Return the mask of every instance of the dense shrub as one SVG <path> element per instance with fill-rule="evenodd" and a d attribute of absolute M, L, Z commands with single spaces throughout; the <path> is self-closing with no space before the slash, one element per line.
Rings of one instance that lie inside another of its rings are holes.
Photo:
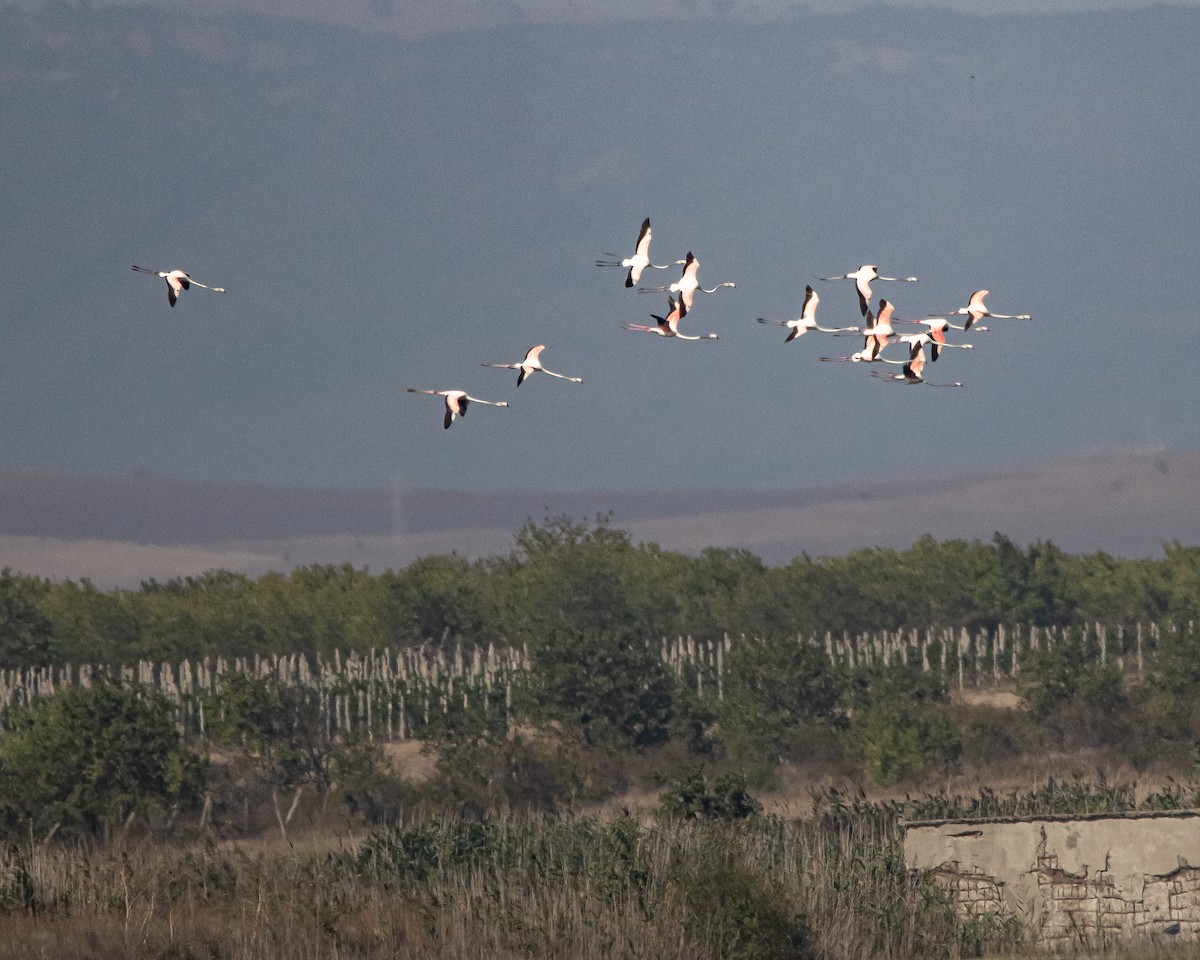
<path fill-rule="evenodd" d="M 821 649 L 790 640 L 741 643 L 729 653 L 724 698 L 719 710 L 721 740 L 725 743 L 728 755 L 746 768 L 754 769 L 756 761 L 773 765 L 781 759 L 803 759 L 805 747 L 824 731 L 840 723 L 844 684 Z"/>
<path fill-rule="evenodd" d="M 608 752 L 550 738 L 517 734 L 512 737 L 484 737 L 442 742 L 433 749 L 439 761 L 434 776 L 420 788 L 419 795 L 434 806 L 473 816 L 483 816 L 493 811 L 557 812 L 577 802 L 601 800 L 627 787 L 621 763 Z"/>
<path fill-rule="evenodd" d="M 16 712 L 11 719 L 13 730 L 0 739 L 0 829 L 9 835 L 52 832 L 96 834 L 119 825 L 136 813 L 149 813 L 176 805 L 195 806 L 203 792 L 207 772 L 205 763 L 180 745 L 173 705 L 156 692 L 136 686 L 102 682 L 90 688 L 77 687 L 65 690 Z"/>
<path fill-rule="evenodd" d="M 246 755 L 272 785 L 289 788 L 310 784 L 322 792 L 332 784 L 334 762 L 340 748 L 321 710 L 318 691 L 305 687 L 283 683 L 274 678 L 259 678 L 245 673 L 229 672 L 221 676 L 216 695 L 209 699 L 208 735 L 215 744 L 237 744 L 247 751 Z"/>
<path fill-rule="evenodd" d="M 915 665 L 895 665 L 860 671 L 854 679 L 849 700 L 851 712 L 848 740 L 851 750 L 861 763 L 866 774 L 879 785 L 891 785 L 904 780 L 911 780 L 934 769 L 948 770 L 956 764 L 962 749 L 962 739 L 953 716 L 945 707 L 947 698 L 943 680 L 933 673 L 925 673 Z"/>

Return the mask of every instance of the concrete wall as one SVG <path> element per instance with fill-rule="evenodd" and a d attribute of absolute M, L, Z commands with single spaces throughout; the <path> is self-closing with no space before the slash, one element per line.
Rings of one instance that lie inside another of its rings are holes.
<path fill-rule="evenodd" d="M 1017 918 L 1030 940 L 1051 948 L 1097 947 L 1130 939 L 1200 940 L 1200 811 L 1174 811 L 1165 813 L 975 821 L 918 821 L 905 824 L 905 856 L 910 868 L 931 870 L 949 889 L 960 912 L 965 915 L 989 913 Z"/>

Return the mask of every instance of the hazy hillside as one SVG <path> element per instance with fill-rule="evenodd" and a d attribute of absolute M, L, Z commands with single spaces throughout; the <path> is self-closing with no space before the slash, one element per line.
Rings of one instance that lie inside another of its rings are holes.
<path fill-rule="evenodd" d="M 1129 451 L 1095 454 L 1030 467 L 961 474 L 907 475 L 892 481 L 768 491 L 699 490 L 596 492 L 511 491 L 456 493 L 417 488 L 357 491 L 315 490 L 193 484 L 151 477 L 103 478 L 15 473 L 0 474 L 0 552 L 3 564 L 24 572 L 57 577 L 91 577 L 98 585 L 123 584 L 223 567 L 254 573 L 312 563 L 347 562 L 376 569 L 401 566 L 421 555 L 454 551 L 473 556 L 504 552 L 512 545 L 512 535 L 526 519 L 562 513 L 581 518 L 612 510 L 614 523 L 630 530 L 636 539 L 690 552 L 709 546 L 743 547 L 774 563 L 802 553 L 828 555 L 868 546 L 906 547 L 926 532 L 938 538 L 988 539 L 997 530 L 1019 542 L 1049 539 L 1070 552 L 1101 550 L 1128 557 L 1159 556 L 1164 542 L 1200 543 L 1200 456 Z"/>

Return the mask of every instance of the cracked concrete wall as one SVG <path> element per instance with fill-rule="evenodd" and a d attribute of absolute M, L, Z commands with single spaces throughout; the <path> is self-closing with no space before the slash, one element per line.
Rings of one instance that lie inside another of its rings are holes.
<path fill-rule="evenodd" d="M 1069 816 L 985 821 L 922 821 L 905 824 L 905 856 L 910 868 L 932 870 L 936 878 L 948 887 L 962 915 L 993 913 L 1018 919 L 1028 939 L 1048 947 L 1094 947 L 1123 940 L 1149 938 L 1200 940 L 1200 811 L 1173 811 L 1164 813 L 1074 817 Z"/>

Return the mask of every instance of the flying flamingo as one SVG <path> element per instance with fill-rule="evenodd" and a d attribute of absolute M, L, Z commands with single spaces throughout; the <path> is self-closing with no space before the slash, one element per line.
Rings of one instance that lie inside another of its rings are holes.
<path fill-rule="evenodd" d="M 736 283 L 727 281 L 718 284 L 712 288 L 704 288 L 700 286 L 697 275 L 699 263 L 690 250 L 684 261 L 680 261 L 684 266 L 679 280 L 671 284 L 658 287 L 638 288 L 638 293 L 659 292 L 679 293 L 686 311 L 692 310 L 695 292 L 710 294 L 715 292 L 722 287 L 734 288 Z"/>
<path fill-rule="evenodd" d="M 673 337 L 684 340 L 695 340 L 718 339 L 716 332 L 701 336 L 686 335 L 679 332 L 678 324 L 688 312 L 682 303 L 682 298 L 677 300 L 669 296 L 668 301 L 670 310 L 666 317 L 651 315 L 658 322 L 656 326 L 637 324 L 627 322 L 622 324 L 623 329 L 638 332 L 649 332 L 665 337 Z"/>
<path fill-rule="evenodd" d="M 863 349 L 848 356 L 836 357 L 820 357 L 821 362 L 880 362 L 894 364 L 903 364 L 907 361 L 889 359 L 882 356 L 881 351 L 884 344 L 876 336 L 865 336 Z"/>
<path fill-rule="evenodd" d="M 486 363 L 481 365 L 488 367 L 520 370 L 517 383 L 518 388 L 532 373 L 540 371 L 548 375 L 575 383 L 582 383 L 582 378 L 567 376 L 550 371 L 543 366 L 540 360 L 540 354 L 545 349 L 545 345 L 538 345 L 529 349 L 523 361 L 516 363 L 501 364 L 497 363 Z"/>
<path fill-rule="evenodd" d="M 867 264 L 860 267 L 857 271 L 843 275 L 817 278 L 823 281 L 842 280 L 855 280 L 861 313 L 865 317 L 868 313 L 872 292 L 870 284 L 875 280 L 910 282 L 918 282 L 918 278 L 914 277 L 898 278 L 880 276 L 876 265 Z"/>
<path fill-rule="evenodd" d="M 1031 315 L 1007 315 L 995 314 L 988 310 L 984 303 L 984 299 L 989 293 L 988 289 L 980 289 L 972 293 L 969 299 L 968 305 L 949 312 L 946 316 L 964 316 L 968 318 L 965 322 L 962 329 L 967 330 L 980 319 L 987 317 L 1006 319 L 1019 319 L 1026 320 L 1031 319 Z M 931 314 L 930 318 L 943 318 L 943 315 Z"/>
<path fill-rule="evenodd" d="M 193 285 L 219 293 L 226 293 L 226 288 L 207 286 L 191 278 L 187 273 L 180 269 L 176 269 L 169 271 L 159 271 L 133 265 L 132 270 L 136 272 L 157 276 L 166 280 L 169 305 L 173 308 L 182 292 L 187 290 Z"/>
<path fill-rule="evenodd" d="M 888 300 L 881 298 L 879 304 L 879 316 L 873 318 L 869 310 L 866 315 L 873 322 L 862 331 L 864 339 L 864 346 L 862 350 L 846 357 L 818 358 L 823 361 L 830 362 L 848 361 L 853 362 L 881 362 L 899 364 L 905 362 L 882 357 L 881 352 L 888 343 L 894 342 L 895 333 L 891 321 L 894 305 Z"/>
<path fill-rule="evenodd" d="M 882 297 L 879 302 L 879 312 L 877 317 L 873 316 L 868 308 L 866 315 L 869 324 L 862 332 L 865 339 L 865 346 L 870 345 L 872 339 L 876 344 L 876 355 L 889 342 L 895 333 L 894 329 L 891 324 L 892 315 L 894 311 L 894 305 Z"/>
<path fill-rule="evenodd" d="M 904 335 L 892 338 L 891 342 L 902 342 L 908 344 L 911 348 L 917 346 L 924 347 L 927 343 L 931 348 L 931 362 L 936 362 L 940 355 L 941 348 L 950 348 L 973 349 L 973 345 L 969 343 L 950 343 L 946 341 L 944 331 L 932 330 L 924 333 Z"/>
<path fill-rule="evenodd" d="M 464 390 L 438 390 L 407 388 L 407 392 L 444 396 L 446 410 L 444 420 L 444 428 L 448 429 L 457 417 L 461 416 L 465 417 L 469 403 L 473 402 L 501 407 L 509 407 L 508 402 L 504 401 L 496 402 L 488 401 L 468 395 Z"/>
<path fill-rule="evenodd" d="M 893 322 L 924 325 L 928 327 L 931 333 L 940 333 L 944 335 L 947 330 L 951 329 L 965 331 L 966 327 L 950 323 L 946 317 L 938 316 L 932 316 L 928 319 L 920 320 L 913 319 L 909 320 L 894 320 Z M 980 325 L 972 328 L 974 332 L 989 332 L 989 327 Z"/>
<path fill-rule="evenodd" d="M 621 259 L 616 259 L 618 255 L 609 253 L 605 255 L 614 259 L 608 260 L 596 260 L 596 265 L 602 267 L 616 266 L 629 269 L 625 282 L 625 287 L 632 287 L 639 281 L 644 268 L 668 269 L 672 266 L 684 263 L 680 259 L 670 264 L 658 265 L 651 262 L 649 252 L 652 234 L 648 216 L 642 223 L 635 245 L 635 252 L 632 256 Z"/>
<path fill-rule="evenodd" d="M 925 364 L 923 345 L 913 344 L 910 360 L 904 365 L 901 374 L 887 374 L 877 371 L 872 371 L 872 376 L 883 380 L 908 384 L 921 384 L 933 387 L 962 387 L 961 382 L 956 381 L 952 383 L 931 383 L 924 380 L 923 371 Z"/>
<path fill-rule="evenodd" d="M 791 328 L 784 342 L 790 342 L 810 330 L 829 333 L 858 332 L 859 327 L 826 328 L 819 326 L 816 321 L 816 310 L 820 300 L 812 286 L 808 284 L 800 318 L 786 321 L 772 320 L 759 317 L 758 322 L 765 324 L 781 325 Z"/>

